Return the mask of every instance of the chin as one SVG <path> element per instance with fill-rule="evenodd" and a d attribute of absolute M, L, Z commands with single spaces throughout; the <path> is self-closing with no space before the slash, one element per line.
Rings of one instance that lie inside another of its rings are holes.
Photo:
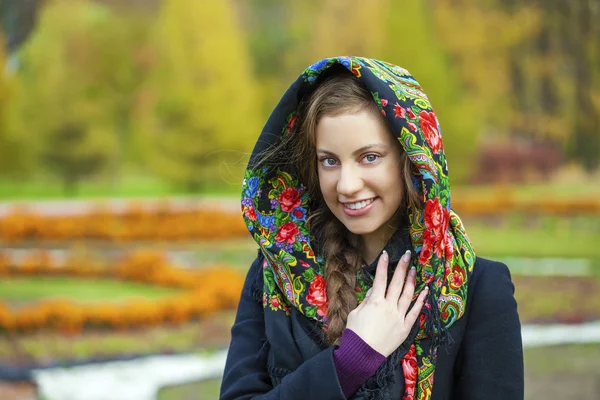
<path fill-rule="evenodd" d="M 347 230 L 356 235 L 364 235 L 372 233 L 376 231 L 381 225 L 365 223 L 356 223 L 348 224 L 343 222 L 345 221 L 339 221 L 345 226 Z"/>

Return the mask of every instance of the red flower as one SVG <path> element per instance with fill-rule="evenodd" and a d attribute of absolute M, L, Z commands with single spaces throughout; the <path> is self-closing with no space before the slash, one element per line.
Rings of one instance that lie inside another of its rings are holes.
<path fill-rule="evenodd" d="M 420 253 L 419 259 L 419 263 L 422 265 L 426 264 L 432 256 L 432 251 L 435 238 L 430 231 L 426 230 L 423 233 L 423 247 Z"/>
<path fill-rule="evenodd" d="M 409 118 L 411 119 L 415 119 L 416 117 L 416 116 L 410 107 L 408 110 L 409 114 Z"/>
<path fill-rule="evenodd" d="M 295 236 L 299 234 L 299 230 L 295 223 L 291 222 L 287 222 L 281 226 L 276 236 L 276 241 L 280 242 L 287 241 L 288 244 L 293 244 L 295 240 Z"/>
<path fill-rule="evenodd" d="M 302 218 L 304 214 L 303 214 L 302 210 L 293 210 L 292 213 L 295 218 L 300 219 Z"/>
<path fill-rule="evenodd" d="M 450 259 L 451 259 L 454 253 L 454 248 L 452 240 L 453 239 L 449 236 L 446 237 L 445 246 L 445 258 L 449 260 Z"/>
<path fill-rule="evenodd" d="M 388 100 L 387 99 L 383 99 L 382 97 L 381 102 L 381 103 L 383 107 L 387 106 L 388 102 Z"/>
<path fill-rule="evenodd" d="M 429 147 L 431 148 L 434 154 L 438 154 L 441 149 L 443 148 L 440 134 L 438 130 L 438 125 L 436 115 L 432 112 L 428 112 L 423 110 L 419 114 L 420 119 L 419 123 Z"/>
<path fill-rule="evenodd" d="M 416 348 L 413 343 L 410 348 L 408 353 L 403 357 L 402 362 L 402 366 L 404 375 L 405 385 L 405 391 L 402 400 L 413 400 L 414 398 L 416 386 L 418 367 L 416 353 Z"/>
<path fill-rule="evenodd" d="M 276 297 L 272 297 L 270 302 L 272 307 L 274 308 L 278 308 L 280 304 L 279 301 L 280 300 Z"/>
<path fill-rule="evenodd" d="M 292 117 L 288 122 L 287 127 L 287 134 L 289 134 L 295 125 L 295 124 L 297 121 L 298 117 L 298 113 L 295 113 Z"/>
<path fill-rule="evenodd" d="M 443 208 L 439 202 L 439 200 L 436 196 L 435 198 L 427 200 L 425 206 L 424 218 L 425 222 L 425 227 L 432 232 L 437 234 L 441 229 L 444 222 L 444 218 L 445 214 Z"/>
<path fill-rule="evenodd" d="M 394 107 L 395 117 L 398 118 L 405 118 L 406 114 L 406 110 L 397 103 L 396 103 Z"/>
<path fill-rule="evenodd" d="M 415 124 L 411 122 L 409 122 L 408 125 L 410 129 L 411 130 L 416 132 L 417 130 L 417 128 Z"/>
<path fill-rule="evenodd" d="M 451 274 L 451 276 L 450 285 L 455 288 L 459 288 L 463 283 L 464 279 L 462 274 L 460 273 L 455 273 L 457 272 Z"/>
<path fill-rule="evenodd" d="M 246 217 L 252 221 L 256 221 L 257 217 L 254 207 L 250 207 L 246 208 L 244 213 Z"/>
<path fill-rule="evenodd" d="M 310 284 L 306 298 L 309 304 L 318 306 L 317 314 L 321 316 L 325 316 L 327 308 L 326 281 L 321 275 L 317 275 Z"/>
<path fill-rule="evenodd" d="M 298 193 L 297 189 L 293 188 L 286 188 L 279 196 L 279 201 L 281 206 L 281 210 L 288 213 L 292 212 L 293 209 L 301 205 L 301 200 Z"/>

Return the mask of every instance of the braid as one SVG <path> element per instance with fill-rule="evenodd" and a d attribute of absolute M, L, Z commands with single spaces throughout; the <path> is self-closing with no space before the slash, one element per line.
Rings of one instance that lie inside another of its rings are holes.
<path fill-rule="evenodd" d="M 355 290 L 356 282 L 356 274 L 361 265 L 362 258 L 355 244 L 351 243 L 344 228 L 336 218 L 331 218 L 323 224 L 323 248 L 326 262 L 325 267 L 325 274 L 327 285 L 328 308 L 327 312 L 328 320 L 327 339 L 330 344 L 338 343 L 340 337 L 346 325 L 348 315 L 357 305 Z"/>

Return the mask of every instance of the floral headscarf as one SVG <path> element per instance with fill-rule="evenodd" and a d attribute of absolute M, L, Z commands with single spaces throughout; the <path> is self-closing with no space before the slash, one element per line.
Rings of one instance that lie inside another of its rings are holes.
<path fill-rule="evenodd" d="M 405 382 L 404 399 L 430 399 L 438 347 L 449 339 L 447 329 L 464 314 L 467 292 L 467 285 L 475 260 L 475 255 L 459 217 L 451 208 L 448 172 L 439 124 L 431 105 L 418 82 L 403 68 L 381 61 L 357 57 L 336 57 L 322 60 L 307 68 L 285 94 L 267 122 L 258 140 L 245 175 L 242 191 L 242 210 L 245 223 L 265 256 L 263 302 L 265 307 L 289 314 L 292 307 L 315 321 L 325 330 L 327 325 L 327 300 L 325 288 L 324 261 L 311 244 L 311 236 L 307 222 L 309 207 L 309 195 L 304 184 L 297 177 L 293 166 L 285 167 L 254 166 L 264 150 L 276 144 L 283 136 L 292 133 L 298 117 L 298 108 L 301 101 L 314 87 L 318 76 L 334 65 L 342 65 L 354 74 L 371 93 L 375 102 L 416 169 L 413 184 L 422 201 L 421 209 L 409 207 L 410 236 L 415 255 L 413 259 L 417 269 L 416 297 L 425 286 L 429 286 L 430 294 L 419 319 L 419 331 L 407 354 L 401 360 Z M 370 284 L 359 272 L 357 279 L 357 300 L 361 302 Z M 431 338 L 431 348 L 427 352 L 421 347 L 421 340 Z"/>

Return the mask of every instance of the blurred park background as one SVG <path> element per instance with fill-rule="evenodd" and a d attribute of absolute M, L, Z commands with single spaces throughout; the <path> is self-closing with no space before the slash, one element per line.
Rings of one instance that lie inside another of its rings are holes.
<path fill-rule="evenodd" d="M 505 261 L 512 271 L 522 321 L 525 326 L 562 324 L 585 330 L 600 316 L 600 0 L 314 0 L 292 1 L 264 0 L 0 0 L 0 399 L 35 398 L 55 399 L 104 397 L 76 397 L 97 378 L 75 379 L 77 367 L 60 376 L 46 375 L 64 366 L 101 365 L 105 374 L 119 375 L 101 360 L 142 360 L 149 355 L 192 355 L 199 361 L 217 357 L 226 346 L 244 274 L 257 253 L 239 214 L 239 192 L 247 159 L 261 128 L 284 91 L 305 67 L 326 56 L 359 55 L 382 59 L 409 69 L 424 87 L 440 119 L 453 189 L 453 207 L 463 219 L 478 255 Z M 526 399 L 596 399 L 600 388 L 600 342 L 576 343 L 577 333 L 567 333 L 553 342 L 540 333 L 526 348 Z M 139 382 L 129 379 L 127 390 L 154 380 L 159 399 L 218 398 L 219 363 L 203 376 L 181 372 L 178 378 L 161 377 L 162 367 L 155 367 Z M 143 395 L 127 397 L 115 382 L 109 398 L 146 399 Z"/>

